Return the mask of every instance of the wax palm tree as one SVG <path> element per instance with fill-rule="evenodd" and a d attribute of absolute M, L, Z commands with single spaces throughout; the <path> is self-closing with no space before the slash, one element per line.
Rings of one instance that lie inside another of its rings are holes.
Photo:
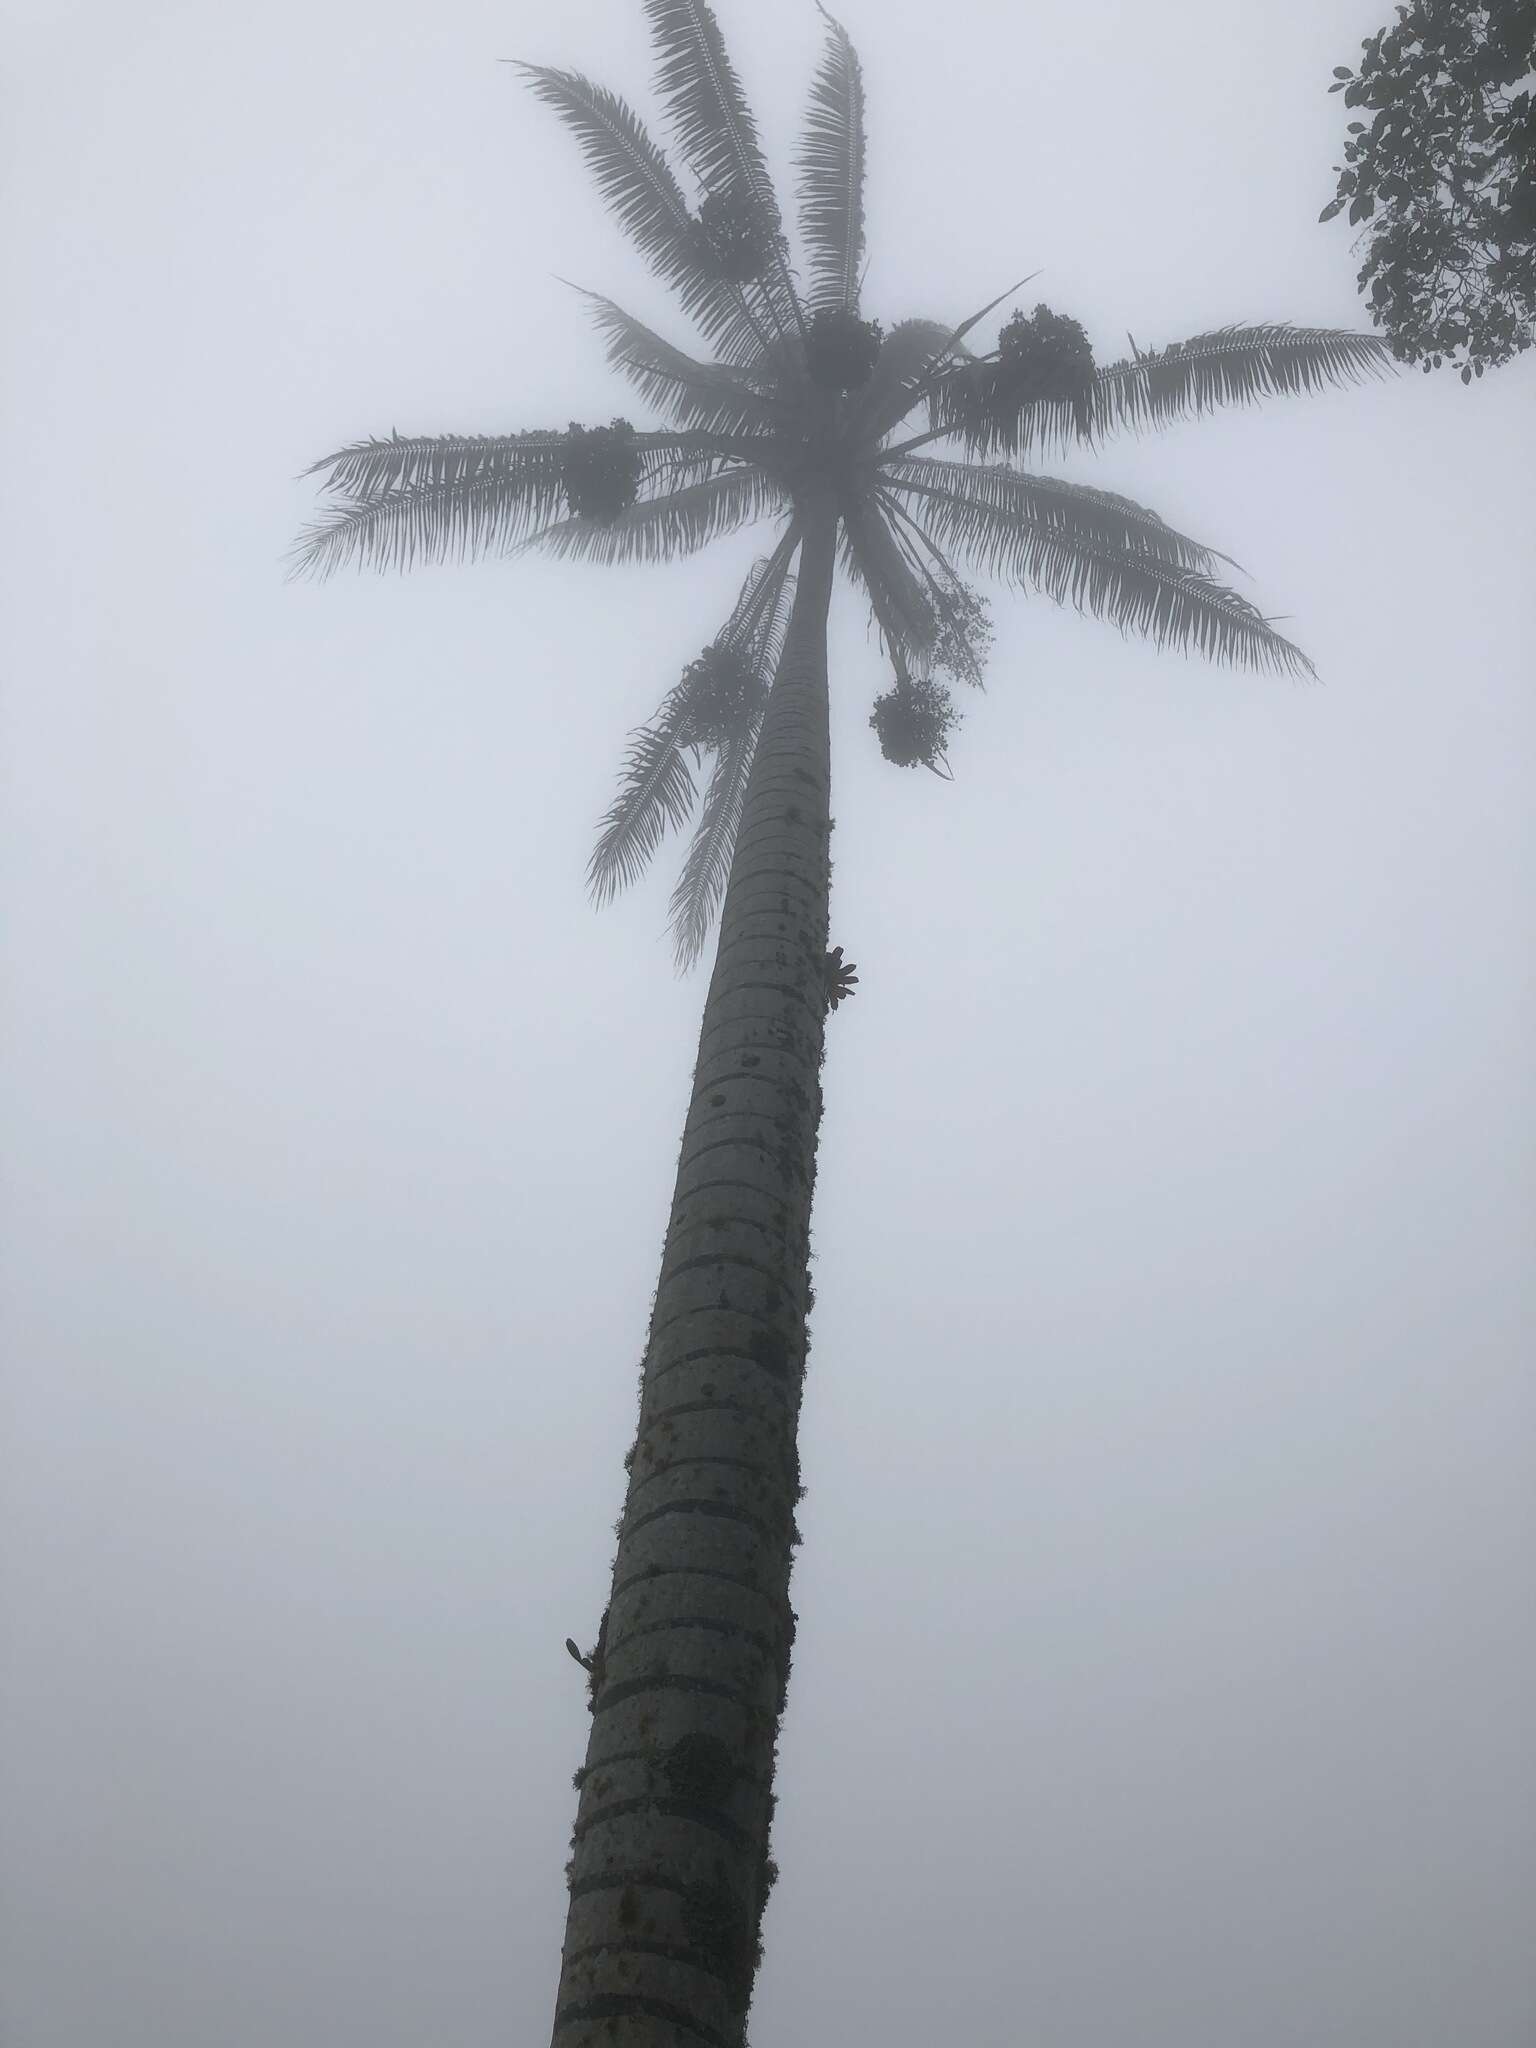
<path fill-rule="evenodd" d="M 798 162 L 803 269 L 797 272 L 751 113 L 705 0 L 643 0 L 659 57 L 658 86 L 695 198 L 625 101 L 571 72 L 523 65 L 530 86 L 574 131 L 605 200 L 702 331 L 709 359 L 689 354 L 603 297 L 588 298 L 611 359 L 668 425 L 368 439 L 314 465 L 335 501 L 295 551 L 311 572 L 537 549 L 599 563 L 668 561 L 766 517 L 779 528 L 718 632 L 634 738 L 588 876 L 599 901 L 633 878 L 699 801 L 694 774 L 710 763 L 699 819 L 671 907 L 680 963 L 693 962 L 724 904 L 640 1392 L 640 1413 L 608 1604 L 587 1664 L 593 1720 L 580 1794 L 554 2040 L 558 2044 L 740 2044 L 761 1947 L 775 1756 L 795 1623 L 788 1595 L 798 1484 L 797 1426 L 811 1295 L 806 1266 L 826 1014 L 852 979 L 828 947 L 829 766 L 826 623 L 838 566 L 867 600 L 893 673 L 871 719 L 888 759 L 942 770 L 956 713 L 944 675 L 979 683 L 989 628 L 964 566 L 1208 659 L 1298 675 L 1310 664 L 1253 604 L 1217 580 L 1222 557 L 1122 496 L 1023 470 L 1014 457 L 1353 378 L 1391 365 L 1377 337 L 1280 325 L 1232 327 L 1096 368 L 1082 328 L 1044 306 L 1012 318 L 985 351 L 969 339 L 1004 299 L 959 325 L 905 318 L 887 332 L 863 318 L 865 105 L 859 62 L 831 17 Z"/>

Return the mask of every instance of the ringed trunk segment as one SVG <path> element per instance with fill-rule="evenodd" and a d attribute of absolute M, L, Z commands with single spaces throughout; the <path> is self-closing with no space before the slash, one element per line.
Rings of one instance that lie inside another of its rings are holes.
<path fill-rule="evenodd" d="M 749 778 L 727 889 L 642 1377 L 639 1421 L 593 1696 L 593 1717 L 568 1873 L 570 1902 L 551 2048 L 741 2048 L 760 1950 L 759 1923 L 774 1873 L 768 1854 L 778 1720 L 784 1710 L 795 1618 L 788 1602 L 799 1472 L 796 1438 L 806 1351 L 809 1225 L 820 1114 L 829 884 L 829 762 L 826 627 L 835 562 L 836 508 L 823 498 L 800 507 L 802 543 L 795 603 Z"/>

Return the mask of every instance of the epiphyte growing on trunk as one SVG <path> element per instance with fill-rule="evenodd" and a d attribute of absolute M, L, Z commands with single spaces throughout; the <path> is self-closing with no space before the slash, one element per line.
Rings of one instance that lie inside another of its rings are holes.
<path fill-rule="evenodd" d="M 841 945 L 831 949 L 825 956 L 824 967 L 827 1005 L 834 1010 L 840 1002 L 852 996 L 859 978 L 855 963 L 843 961 L 843 949 Z"/>
<path fill-rule="evenodd" d="M 606 1636 L 608 1621 L 608 1610 L 605 1606 L 596 1642 L 592 1651 L 584 1655 L 572 1637 L 565 1638 L 565 1646 L 570 1654 L 588 1673 L 589 1710 L 594 1711 L 598 1695 L 604 1679 Z"/>

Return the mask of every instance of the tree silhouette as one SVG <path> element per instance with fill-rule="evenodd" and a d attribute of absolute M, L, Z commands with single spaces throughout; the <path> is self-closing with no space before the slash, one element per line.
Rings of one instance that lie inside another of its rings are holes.
<path fill-rule="evenodd" d="M 639 1417 L 607 1608 L 586 1665 L 593 1717 L 568 1874 L 570 1899 L 553 2037 L 559 2048 L 732 2048 L 743 2041 L 769 1887 L 775 1756 L 795 1628 L 788 1587 L 800 1489 L 797 1430 L 811 1300 L 807 1259 L 826 1018 L 857 978 L 828 940 L 830 788 L 826 625 L 838 569 L 867 600 L 894 677 L 870 719 L 888 759 L 941 771 L 956 713 L 944 676 L 979 684 L 990 628 L 961 564 L 1170 646 L 1232 663 L 1298 675 L 1311 665 L 1250 602 L 1217 579 L 1222 556 L 1121 495 L 1021 469 L 1012 458 L 1390 369 L 1377 337 L 1279 325 L 1229 327 L 1098 367 L 1082 327 L 1043 305 L 1009 319 L 989 349 L 971 338 L 1015 290 L 961 323 L 863 318 L 865 89 L 850 38 L 831 17 L 797 163 L 802 264 L 796 265 L 750 109 L 705 0 L 643 0 L 658 55 L 658 90 L 695 197 L 625 100 L 571 72 L 523 65 L 530 86 L 574 132 L 605 201 L 699 328 L 710 355 L 691 355 L 600 295 L 586 295 L 611 360 L 667 425 L 368 439 L 314 465 L 333 502 L 296 546 L 297 565 L 314 573 L 536 549 L 602 564 L 675 559 L 765 517 L 778 527 L 722 625 L 632 741 L 588 874 L 600 902 L 643 870 L 669 829 L 699 815 L 671 906 L 679 964 L 698 958 L 720 907 L 720 930 L 641 1379 Z"/>
<path fill-rule="evenodd" d="M 1536 68 L 1536 0 L 1415 0 L 1396 9 L 1396 24 L 1365 40 L 1359 73 L 1337 65 L 1331 90 L 1371 117 L 1350 122 L 1336 193 L 1318 218 L 1326 223 L 1348 206 L 1348 219 L 1371 244 L 1356 281 L 1398 358 L 1425 368 L 1458 367 L 1464 384 L 1529 347 L 1536 336 L 1536 99 L 1530 87 Z"/>

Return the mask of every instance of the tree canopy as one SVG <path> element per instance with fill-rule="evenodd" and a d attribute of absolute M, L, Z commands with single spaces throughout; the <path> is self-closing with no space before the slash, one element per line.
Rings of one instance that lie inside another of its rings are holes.
<path fill-rule="evenodd" d="M 1398 359 L 1433 369 L 1458 365 L 1463 383 L 1513 358 L 1536 339 L 1536 0 L 1412 0 L 1396 8 L 1397 22 L 1365 40 L 1359 70 L 1337 65 L 1331 90 L 1369 116 L 1349 122 L 1336 194 L 1318 217 L 1326 223 L 1347 207 L 1349 223 L 1367 225 L 1370 248 L 1356 281 Z"/>
<path fill-rule="evenodd" d="M 644 0 L 674 152 L 669 155 L 625 99 L 573 72 L 524 63 L 526 81 L 573 133 L 604 201 L 708 344 L 702 359 L 595 292 L 583 293 L 611 361 L 666 424 L 542 427 L 498 434 L 407 434 L 351 442 L 311 466 L 329 502 L 295 547 L 295 567 L 321 576 L 349 563 L 384 567 L 530 549 L 606 564 L 671 561 L 766 518 L 779 527 L 728 617 L 632 741 L 588 870 L 599 903 L 638 876 L 669 831 L 701 813 L 671 911 L 680 969 L 700 958 L 722 895 L 812 510 L 830 505 L 835 566 L 864 598 L 894 675 L 870 721 L 886 760 L 947 775 L 946 740 L 961 716 L 940 673 L 980 688 L 988 635 L 984 603 L 961 569 L 1043 595 L 1155 642 L 1234 664 L 1305 676 L 1313 667 L 1254 602 L 1219 579 L 1230 559 L 1118 493 L 1018 468 L 1013 458 L 1143 433 L 1226 406 L 1315 391 L 1392 369 L 1380 336 L 1270 321 L 1227 326 L 1101 364 L 1082 325 L 1043 303 L 1011 313 L 990 346 L 976 331 L 1032 280 L 1026 276 L 964 320 L 864 318 L 866 109 L 862 67 L 844 28 L 823 11 L 827 39 L 796 156 L 797 250 L 747 101 L 708 0 Z M 695 775 L 713 757 L 702 799 Z"/>

